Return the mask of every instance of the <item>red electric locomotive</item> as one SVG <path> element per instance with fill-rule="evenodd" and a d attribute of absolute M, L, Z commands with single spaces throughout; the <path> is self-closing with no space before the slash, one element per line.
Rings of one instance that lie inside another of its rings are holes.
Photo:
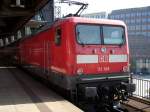
<path fill-rule="evenodd" d="M 78 17 L 68 17 L 56 21 L 50 28 L 35 35 L 24 39 L 20 41 L 18 55 L 18 59 L 26 68 L 35 72 L 39 76 L 59 87 L 70 92 L 72 96 L 78 96 L 78 100 L 84 100 L 91 99 L 97 101 L 101 106 L 107 104 L 114 105 L 114 101 L 115 102 L 126 99 L 128 94 L 134 91 L 135 87 L 129 80 L 129 50 L 128 45 L 127 30 L 126 26 L 122 21 L 114 20 L 106 20 L 90 19 Z"/>

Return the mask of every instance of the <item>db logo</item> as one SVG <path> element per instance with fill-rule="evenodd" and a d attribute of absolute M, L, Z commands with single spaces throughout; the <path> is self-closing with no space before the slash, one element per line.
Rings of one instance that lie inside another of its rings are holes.
<path fill-rule="evenodd" d="M 99 56 L 99 62 L 109 62 L 109 57 L 106 55 L 103 55 Z"/>

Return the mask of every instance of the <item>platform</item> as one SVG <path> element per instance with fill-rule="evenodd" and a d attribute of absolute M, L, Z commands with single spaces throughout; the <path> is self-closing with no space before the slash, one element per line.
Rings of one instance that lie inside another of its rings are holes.
<path fill-rule="evenodd" d="M 26 74 L 20 70 L 14 67 L 0 67 L 0 112 L 84 112 L 78 108 L 71 103 L 61 97 L 44 85 L 43 85 Z"/>

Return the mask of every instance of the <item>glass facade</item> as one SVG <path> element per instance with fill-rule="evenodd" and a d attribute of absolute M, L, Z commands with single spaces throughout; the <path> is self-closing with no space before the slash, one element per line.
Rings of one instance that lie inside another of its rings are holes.
<path fill-rule="evenodd" d="M 140 58 L 142 59 L 137 59 L 136 62 L 136 66 L 135 64 L 136 68 L 134 72 L 148 74 L 146 73 L 150 73 L 150 59 L 148 58 Z"/>
<path fill-rule="evenodd" d="M 89 18 L 102 19 L 106 19 L 107 17 L 107 13 L 105 12 L 101 12 L 97 13 L 92 13 L 80 15 L 83 17 Z"/>
<path fill-rule="evenodd" d="M 135 37 L 140 35 L 141 36 L 147 37 L 150 38 L 150 32 L 149 34 L 150 30 L 150 7 L 143 7 L 141 8 L 133 8 L 127 9 L 115 10 L 110 13 L 108 17 L 109 17 L 109 19 L 123 20 L 126 24 L 127 24 L 129 37 L 133 37 L 133 36 Z M 134 30 L 134 34 L 133 32 Z"/>
<path fill-rule="evenodd" d="M 131 72 L 142 73 L 150 73 L 150 51 L 149 47 L 150 43 L 150 6 L 146 7 L 138 8 L 133 8 L 117 10 L 112 11 L 109 15 L 109 19 L 121 20 L 125 22 L 127 26 L 128 30 L 129 43 L 131 56 Z"/>

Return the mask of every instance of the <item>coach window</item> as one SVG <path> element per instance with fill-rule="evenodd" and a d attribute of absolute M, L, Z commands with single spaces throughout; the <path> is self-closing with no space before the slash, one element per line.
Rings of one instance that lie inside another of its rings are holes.
<path fill-rule="evenodd" d="M 57 28 L 55 34 L 55 43 L 58 47 L 61 43 L 61 29 L 59 28 Z"/>

